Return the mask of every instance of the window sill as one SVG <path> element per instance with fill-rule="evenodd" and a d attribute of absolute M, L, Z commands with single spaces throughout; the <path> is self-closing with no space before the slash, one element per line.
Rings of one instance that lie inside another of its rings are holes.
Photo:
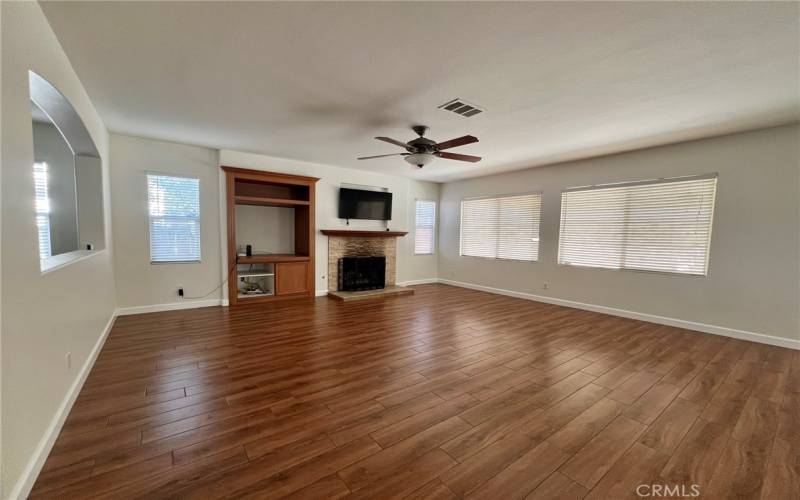
<path fill-rule="evenodd" d="M 105 249 L 101 250 L 78 250 L 53 256 L 40 260 L 40 266 L 41 274 L 46 274 L 68 266 L 79 261 L 87 259 L 95 255 L 105 252 Z"/>
<path fill-rule="evenodd" d="M 469 255 L 459 255 L 460 258 L 475 259 L 487 261 L 509 262 L 528 263 L 538 263 L 538 258 L 537 260 L 517 259 L 499 258 L 491 257 L 485 257 Z"/>
<path fill-rule="evenodd" d="M 152 265 L 162 265 L 183 264 L 199 264 L 203 262 L 200 260 L 186 260 L 184 261 L 150 261 L 151 266 Z"/>
<path fill-rule="evenodd" d="M 628 272 L 655 275 L 694 278 L 707 278 L 709 275 L 708 271 L 704 274 L 697 274 L 675 271 L 668 271 L 632 268 L 615 268 L 596 266 L 571 264 L 558 262 L 558 266 L 579 269 L 596 270 L 616 272 Z"/>

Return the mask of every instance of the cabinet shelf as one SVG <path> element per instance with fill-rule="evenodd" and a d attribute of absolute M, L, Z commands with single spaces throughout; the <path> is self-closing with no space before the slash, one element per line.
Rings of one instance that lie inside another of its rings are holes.
<path fill-rule="evenodd" d="M 259 298 L 269 297 L 273 297 L 274 293 L 251 294 L 247 294 L 239 293 L 237 297 L 238 299 L 243 300 L 249 300 Z"/>
<path fill-rule="evenodd" d="M 255 254 L 251 256 L 237 256 L 237 264 L 275 263 L 280 262 L 305 262 L 310 260 L 309 256 L 290 254 Z"/>
<path fill-rule="evenodd" d="M 271 206 L 284 207 L 309 206 L 310 202 L 306 200 L 287 199 L 253 196 L 235 195 L 235 203 L 241 205 Z"/>
<path fill-rule="evenodd" d="M 276 275 L 273 273 L 260 272 L 256 271 L 250 272 L 244 271 L 246 272 L 240 272 L 237 274 L 239 278 L 243 278 L 264 277 L 273 277 Z"/>

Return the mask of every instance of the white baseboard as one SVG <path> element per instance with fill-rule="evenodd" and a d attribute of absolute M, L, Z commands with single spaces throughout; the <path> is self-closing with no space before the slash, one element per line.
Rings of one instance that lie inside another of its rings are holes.
<path fill-rule="evenodd" d="M 208 300 L 187 300 L 180 302 L 140 306 L 126 307 L 117 309 L 117 315 L 126 315 L 159 312 L 184 309 L 188 309 L 206 307 L 225 305 L 222 299 L 212 299 Z"/>
<path fill-rule="evenodd" d="M 315 294 L 316 297 L 325 296 L 328 294 L 328 290 L 317 290 L 316 289 Z"/>
<path fill-rule="evenodd" d="M 116 310 L 112 315 L 99 338 L 93 347 L 74 382 L 70 387 L 28 462 L 19 479 L 9 493 L 7 499 L 22 499 L 28 496 L 58 436 L 69 413 L 105 342 L 117 316 Z"/>
<path fill-rule="evenodd" d="M 399 286 L 409 286 L 426 284 L 437 283 L 441 281 L 436 278 L 428 278 L 426 279 L 422 279 L 405 281 L 396 283 Z"/>
<path fill-rule="evenodd" d="M 439 278 L 438 282 L 443 284 L 535 301 L 585 310 L 676 327 L 770 345 L 800 350 L 800 340 L 795 340 L 725 327 L 666 317 L 609 307 L 526 293 L 469 283 L 450 280 Z"/>

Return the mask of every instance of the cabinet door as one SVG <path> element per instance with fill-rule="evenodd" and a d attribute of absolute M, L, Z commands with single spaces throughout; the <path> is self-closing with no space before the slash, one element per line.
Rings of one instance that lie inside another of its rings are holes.
<path fill-rule="evenodd" d="M 288 262 L 286 263 L 280 263 L 276 264 L 276 295 L 282 295 L 308 292 L 307 283 L 308 263 L 304 262 Z"/>

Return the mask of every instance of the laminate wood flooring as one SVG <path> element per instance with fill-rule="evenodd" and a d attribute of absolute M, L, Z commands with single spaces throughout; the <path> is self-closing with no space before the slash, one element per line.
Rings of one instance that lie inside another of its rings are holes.
<path fill-rule="evenodd" d="M 218 307 L 119 317 L 69 416 L 31 493 L 31 497 L 86 498 L 492 498 L 496 499 L 637 498 L 638 493 L 670 492 L 691 495 L 693 484 L 702 498 L 800 499 L 800 352 L 580 310 L 441 285 L 422 285 L 413 296 L 349 303 L 322 298 L 224 308 Z"/>

